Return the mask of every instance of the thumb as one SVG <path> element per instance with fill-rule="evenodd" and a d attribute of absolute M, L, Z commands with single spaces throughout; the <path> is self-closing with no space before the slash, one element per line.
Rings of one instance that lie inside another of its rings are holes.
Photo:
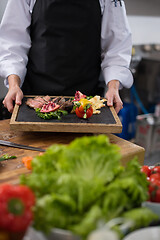
<path fill-rule="evenodd" d="M 107 98 L 107 106 L 113 106 L 113 97 L 109 96 Z"/>

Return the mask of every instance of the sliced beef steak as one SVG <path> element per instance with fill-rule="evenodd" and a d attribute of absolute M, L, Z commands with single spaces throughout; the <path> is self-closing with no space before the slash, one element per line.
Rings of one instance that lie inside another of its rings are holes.
<path fill-rule="evenodd" d="M 35 109 L 38 108 L 42 108 L 43 105 L 47 103 L 51 100 L 51 99 L 48 95 L 43 97 L 37 96 L 34 98 L 28 98 L 26 102 L 26 104 L 30 107 Z"/>
<path fill-rule="evenodd" d="M 37 108 L 43 108 L 41 107 L 45 104 L 44 103 L 37 100 L 36 99 L 28 98 L 26 102 L 26 106 L 27 105 L 32 108 L 36 109 Z"/>
<path fill-rule="evenodd" d="M 65 111 L 71 112 L 73 108 L 73 102 L 70 100 L 66 101 L 60 106 L 61 111 L 62 110 L 67 110 Z"/>
<path fill-rule="evenodd" d="M 34 98 L 28 98 L 26 102 L 26 104 L 30 107 L 35 109 L 37 108 L 41 108 L 41 112 L 45 113 L 46 112 L 52 112 L 58 109 L 65 110 L 69 112 L 71 112 L 73 107 L 73 101 L 69 99 L 69 100 L 65 101 L 67 100 L 63 97 L 62 96 L 56 97 L 52 99 L 51 99 L 48 95 L 43 97 L 37 96 Z"/>

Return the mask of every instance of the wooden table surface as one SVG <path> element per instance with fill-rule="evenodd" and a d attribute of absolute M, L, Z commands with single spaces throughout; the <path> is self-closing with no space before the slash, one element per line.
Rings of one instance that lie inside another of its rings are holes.
<path fill-rule="evenodd" d="M 10 120 L 8 119 L 6 120 L 0 120 L 0 139 L 10 141 L 16 143 L 28 145 L 45 149 L 54 143 L 58 143 L 67 144 L 73 140 L 77 137 L 80 137 L 86 135 L 91 135 L 93 134 L 73 133 L 68 133 L 34 132 L 30 132 L 10 131 Z M 5 154 L 14 155 L 18 158 L 0 162 L 0 183 L 4 183 L 3 182 L 16 184 L 19 183 L 19 176 L 22 174 L 28 174 L 31 172 L 25 168 L 22 162 L 22 157 L 27 156 L 35 156 L 39 154 L 39 152 L 35 151 L 28 150 L 9 147 L 0 145 L 0 157 Z M 144 152 L 145 154 L 144 148 L 125 140 L 118 137 L 112 134 L 107 134 L 109 138 L 111 143 L 117 144 L 120 147 L 122 156 L 121 162 L 124 165 L 129 161 L 135 156 L 137 156 L 140 164 L 143 165 L 144 161 Z"/>

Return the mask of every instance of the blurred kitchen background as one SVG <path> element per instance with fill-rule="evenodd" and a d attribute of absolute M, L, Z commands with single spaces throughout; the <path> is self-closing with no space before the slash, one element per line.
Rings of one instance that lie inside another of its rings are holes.
<path fill-rule="evenodd" d="M 152 163 L 156 163 L 156 161 L 160 160 L 160 0 L 125 0 L 127 14 L 133 37 L 132 59 L 130 68 L 134 76 L 134 84 L 132 88 L 128 90 L 124 89 L 120 92 L 125 107 L 120 111 L 119 116 L 123 125 L 123 129 L 122 133 L 117 135 L 127 140 L 132 141 L 146 148 L 146 153 L 145 164 L 149 163 L 152 157 Z M 2 101 L 7 91 L 3 84 L 3 80 L 0 78 L 0 119 L 10 118 L 10 114 L 3 107 Z M 7 0 L 0 0 L 0 21 L 1 21 L 7 2 Z"/>

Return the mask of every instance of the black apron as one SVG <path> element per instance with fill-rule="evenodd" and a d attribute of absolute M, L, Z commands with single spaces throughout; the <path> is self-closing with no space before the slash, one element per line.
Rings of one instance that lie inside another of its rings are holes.
<path fill-rule="evenodd" d="M 99 87 L 99 80 L 101 60 L 101 49 L 100 45 L 101 33 L 101 12 L 99 0 L 37 0 L 33 9 L 30 31 L 32 45 L 30 49 L 26 77 L 22 89 L 24 94 L 45 95 L 58 95 L 73 96 L 77 90 L 82 92 L 87 95 L 101 94 L 104 89 Z"/>

